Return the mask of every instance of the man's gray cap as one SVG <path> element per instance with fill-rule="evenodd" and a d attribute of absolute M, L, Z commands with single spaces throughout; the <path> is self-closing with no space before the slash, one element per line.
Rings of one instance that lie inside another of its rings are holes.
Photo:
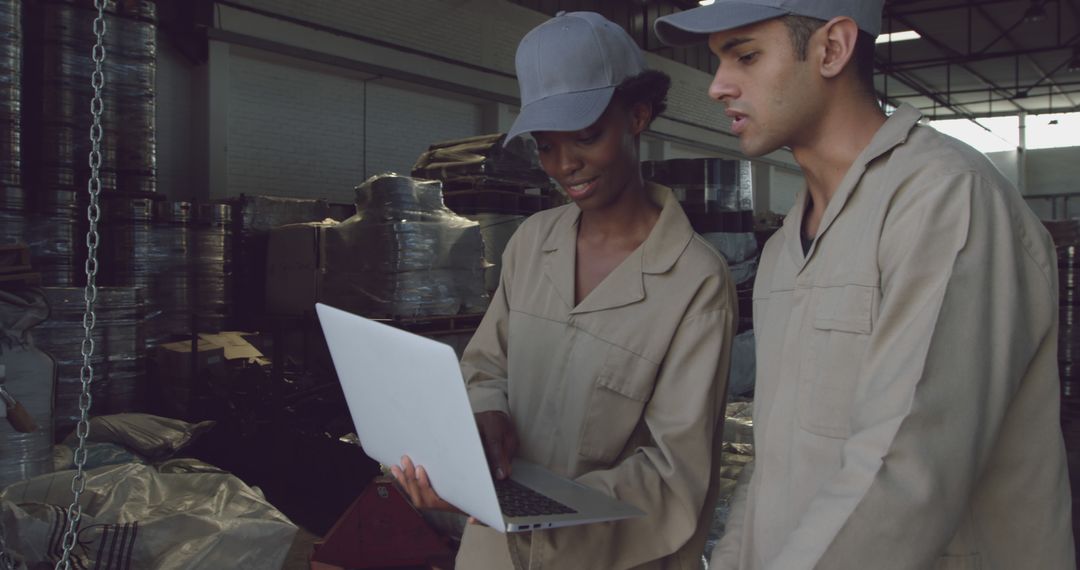
<path fill-rule="evenodd" d="M 677 46 L 690 45 L 707 41 L 710 34 L 725 31 L 787 15 L 807 16 L 827 21 L 839 16 L 851 17 L 860 29 L 875 37 L 880 33 L 884 0 L 716 0 L 713 4 L 695 8 L 659 18 L 653 25 L 657 35 L 665 44 Z"/>
<path fill-rule="evenodd" d="M 522 104 L 521 112 L 508 132 L 504 144 L 520 135 L 536 131 L 573 131 L 585 128 L 594 123 L 605 111 L 617 86 L 627 79 L 647 70 L 641 50 L 621 27 L 593 12 L 572 12 L 560 14 L 530 31 L 520 42 L 516 55 L 516 69 Z"/>

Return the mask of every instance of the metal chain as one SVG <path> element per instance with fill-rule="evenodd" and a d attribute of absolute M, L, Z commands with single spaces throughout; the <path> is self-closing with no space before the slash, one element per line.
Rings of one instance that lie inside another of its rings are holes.
<path fill-rule="evenodd" d="M 96 40 L 92 53 L 95 69 L 91 76 L 93 91 L 90 108 L 92 119 L 89 136 L 91 144 L 88 160 L 91 171 L 87 186 L 89 197 L 87 215 L 89 226 L 86 239 L 87 257 L 85 264 L 86 284 L 84 291 L 85 311 L 83 317 L 84 336 L 81 347 L 82 363 L 80 378 L 82 389 L 78 402 L 80 415 L 76 428 L 78 444 L 74 453 L 75 475 L 71 484 L 73 499 L 67 510 L 68 528 L 64 536 L 62 556 L 55 566 L 55 570 L 69 570 L 71 554 L 77 540 L 78 529 L 82 513 L 80 499 L 85 487 L 86 438 L 89 430 L 88 416 L 92 401 L 90 389 L 94 372 L 91 360 L 95 346 L 92 334 L 96 323 L 95 305 L 97 298 L 96 278 L 98 270 L 97 251 L 99 243 L 98 224 L 100 213 L 98 199 L 101 189 L 100 179 L 103 100 L 102 93 L 105 82 L 103 68 L 105 57 L 104 39 L 106 31 L 105 10 L 106 0 L 94 0 L 98 15 L 93 22 L 93 30 Z"/>

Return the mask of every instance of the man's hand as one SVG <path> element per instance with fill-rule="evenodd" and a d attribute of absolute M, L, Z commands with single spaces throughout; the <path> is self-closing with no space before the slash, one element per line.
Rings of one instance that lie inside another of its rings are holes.
<path fill-rule="evenodd" d="M 400 466 L 391 466 L 391 472 L 400 486 L 408 495 L 413 505 L 419 509 L 432 510 L 460 513 L 458 509 L 440 498 L 432 488 L 426 472 L 421 466 L 415 467 L 408 456 L 403 455 Z"/>
<path fill-rule="evenodd" d="M 518 440 L 512 420 L 506 413 L 499 411 L 489 411 L 475 414 L 476 422 L 490 468 L 495 479 L 500 480 L 508 478 L 511 474 L 511 461 L 516 455 L 518 447 Z"/>

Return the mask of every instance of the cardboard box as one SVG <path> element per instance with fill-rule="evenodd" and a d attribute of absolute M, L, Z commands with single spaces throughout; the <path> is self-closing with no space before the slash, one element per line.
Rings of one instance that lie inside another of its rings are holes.
<path fill-rule="evenodd" d="M 325 234 L 327 228 L 332 227 L 334 223 L 318 222 L 280 226 L 271 230 L 268 237 L 266 294 L 267 312 L 274 315 L 299 316 L 314 313 L 314 303 L 321 300 L 326 267 Z"/>
<path fill-rule="evenodd" d="M 191 341 L 180 341 L 158 345 L 155 357 L 158 374 L 182 378 L 191 377 Z M 224 373 L 225 368 L 225 350 L 221 345 L 200 339 L 197 344 L 196 367 L 196 373 Z"/>
<path fill-rule="evenodd" d="M 206 390 L 210 386 L 223 382 L 227 375 L 226 367 L 225 348 L 217 344 L 199 339 L 197 347 L 195 375 L 191 373 L 191 341 L 183 341 L 159 345 L 154 355 L 155 370 L 154 379 L 154 395 L 160 404 L 161 412 L 165 415 L 182 419 L 189 419 L 193 392 Z"/>

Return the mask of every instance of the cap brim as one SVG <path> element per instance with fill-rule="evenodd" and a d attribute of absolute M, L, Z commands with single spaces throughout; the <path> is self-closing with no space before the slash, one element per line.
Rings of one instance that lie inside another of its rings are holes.
<path fill-rule="evenodd" d="M 573 131 L 585 128 L 593 124 L 603 114 L 611 100 L 615 86 L 585 91 L 555 95 L 536 101 L 524 106 L 505 137 L 503 147 L 513 139 L 524 134 L 539 131 Z"/>
<path fill-rule="evenodd" d="M 706 42 L 710 34 L 733 29 L 786 15 L 788 12 L 778 8 L 745 2 L 717 0 L 714 4 L 699 7 L 658 18 L 654 25 L 654 30 L 661 41 L 668 45 L 677 46 L 686 46 Z"/>

